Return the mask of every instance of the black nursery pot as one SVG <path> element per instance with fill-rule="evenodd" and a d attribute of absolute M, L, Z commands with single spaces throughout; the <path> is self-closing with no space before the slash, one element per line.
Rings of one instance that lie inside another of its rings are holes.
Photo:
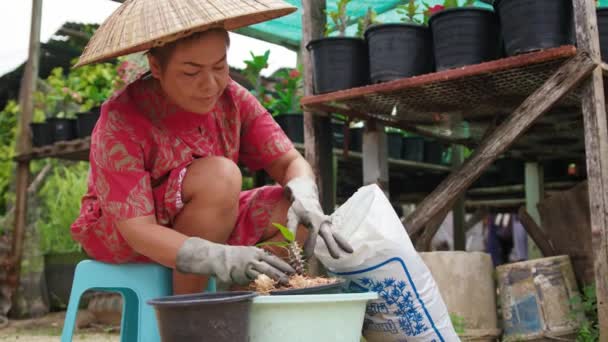
<path fill-rule="evenodd" d="M 424 138 L 420 137 L 402 137 L 402 158 L 406 160 L 421 162 L 424 160 L 424 147 L 425 143 Z"/>
<path fill-rule="evenodd" d="M 53 144 L 54 140 L 53 139 L 53 125 L 47 121 L 42 123 L 31 123 L 30 127 L 32 135 L 32 143 L 34 147 L 40 147 Z"/>
<path fill-rule="evenodd" d="M 299 113 L 290 113 L 286 114 L 282 114 L 274 117 L 275 120 L 283 130 L 292 142 L 300 143 L 304 143 L 304 133 L 303 118 L 303 114 Z"/>
<path fill-rule="evenodd" d="M 244 342 L 249 341 L 248 334 L 249 317 L 252 300 L 257 294 L 250 292 L 218 292 L 216 293 L 202 293 L 190 295 L 181 295 L 159 298 L 147 302 L 155 308 L 161 339 L 164 342 L 182 342 L 186 341 L 209 342 Z"/>
<path fill-rule="evenodd" d="M 434 164 L 441 164 L 443 158 L 444 146 L 440 143 L 436 141 L 424 141 L 424 162 Z"/>
<path fill-rule="evenodd" d="M 370 27 L 365 33 L 366 40 L 368 44 L 369 56 L 370 73 L 371 83 L 377 83 L 424 74 L 432 72 L 433 66 L 432 37 L 429 29 L 424 26 L 412 24 L 398 24 L 383 24 Z"/>
<path fill-rule="evenodd" d="M 76 119 L 58 118 L 50 118 L 49 121 L 53 128 L 53 137 L 55 142 L 72 140 L 76 138 Z"/>
<path fill-rule="evenodd" d="M 608 8 L 597 8 L 597 18 L 599 35 L 601 56 L 603 61 L 606 62 L 608 61 Z"/>
<path fill-rule="evenodd" d="M 496 0 L 494 6 L 500 18 L 502 35 L 504 39 L 506 53 L 510 56 L 533 51 L 562 46 L 563 45 L 574 44 L 574 36 L 572 31 L 573 15 L 572 0 Z"/>
<path fill-rule="evenodd" d="M 92 112 L 77 113 L 77 138 L 83 138 L 91 136 L 93 130 L 100 115 L 98 111 L 90 111 Z"/>
<path fill-rule="evenodd" d="M 334 37 L 311 41 L 306 48 L 311 52 L 313 64 L 313 76 L 314 94 L 321 94 L 362 86 L 368 84 L 369 74 L 369 65 L 367 48 L 364 40 L 356 38 Z"/>
<path fill-rule="evenodd" d="M 357 152 L 361 152 L 362 150 L 363 132 L 364 127 L 358 127 L 356 128 L 350 128 L 349 133 L 349 150 Z"/>
<path fill-rule="evenodd" d="M 389 158 L 398 159 L 400 159 L 402 154 L 402 141 L 403 137 L 401 133 L 395 132 L 390 132 L 387 134 L 388 154 Z"/>
<path fill-rule="evenodd" d="M 435 63 L 438 71 L 470 65 L 493 60 L 500 57 L 501 48 L 497 18 L 493 11 L 487 9 L 466 7 L 464 8 L 454 8 L 442 11 L 431 16 L 429 23 L 432 32 Z"/>

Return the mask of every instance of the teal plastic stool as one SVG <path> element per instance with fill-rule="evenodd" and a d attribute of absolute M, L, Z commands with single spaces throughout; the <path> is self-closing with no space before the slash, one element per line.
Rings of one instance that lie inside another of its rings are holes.
<path fill-rule="evenodd" d="M 84 260 L 79 263 L 76 268 L 67 311 L 62 332 L 61 342 L 68 342 L 72 341 L 78 307 L 82 294 L 88 290 L 118 292 L 122 295 L 123 301 L 121 328 L 121 342 L 160 342 L 160 337 L 153 307 L 147 304 L 148 300 L 172 294 L 172 270 L 157 264 L 110 264 L 89 260 Z M 206 291 L 215 292 L 216 288 L 215 279 L 211 278 Z"/>

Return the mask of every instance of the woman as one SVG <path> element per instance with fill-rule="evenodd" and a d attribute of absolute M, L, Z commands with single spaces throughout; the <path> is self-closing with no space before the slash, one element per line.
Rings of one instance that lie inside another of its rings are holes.
<path fill-rule="evenodd" d="M 206 287 L 207 276 L 214 275 L 222 281 L 245 284 L 262 273 L 284 283 L 293 269 L 281 259 L 253 246 L 261 242 L 278 241 L 284 239 L 271 223 L 285 223 L 301 243 L 306 239 L 305 254 L 311 256 L 318 233 L 336 258 L 343 252 L 353 252 L 348 243 L 331 231 L 331 222 L 321 209 L 313 174 L 309 165 L 297 151 L 268 113 L 250 93 L 230 79 L 226 57 L 229 41 L 228 30 L 291 13 L 295 8 L 275 0 L 259 1 L 157 1 L 136 0 L 125 2 L 98 30 L 81 56 L 78 66 L 109 59 L 123 54 L 147 50 L 150 71 L 117 93 L 103 104 L 100 118 L 93 133 L 91 142 L 89 188 L 82 202 L 81 214 L 72 226 L 72 235 L 92 258 L 106 262 L 117 263 L 153 261 L 174 269 L 174 294 L 199 292 Z M 241 192 L 240 161 L 251 170 L 264 169 L 279 185 Z M 308 229 L 297 229 L 299 223 Z"/>

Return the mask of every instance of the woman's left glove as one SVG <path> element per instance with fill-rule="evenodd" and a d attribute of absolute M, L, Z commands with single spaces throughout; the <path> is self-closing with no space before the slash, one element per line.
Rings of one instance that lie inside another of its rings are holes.
<path fill-rule="evenodd" d="M 318 234 L 322 237 L 326 245 L 331 256 L 336 259 L 340 258 L 342 253 L 352 253 L 353 249 L 347 241 L 343 237 L 333 230 L 333 225 L 330 217 L 324 214 L 319 201 L 318 189 L 313 179 L 306 177 L 298 177 L 289 181 L 286 185 L 286 193 L 292 204 L 287 213 L 287 228 L 295 235 L 299 224 L 306 226 L 309 230 L 309 235 L 304 247 L 304 256 L 308 259 L 313 255 Z"/>

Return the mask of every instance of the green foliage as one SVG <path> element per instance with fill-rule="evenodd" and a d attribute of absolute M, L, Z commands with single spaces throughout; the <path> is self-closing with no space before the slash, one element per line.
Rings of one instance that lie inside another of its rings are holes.
<path fill-rule="evenodd" d="M 458 335 L 461 335 L 465 333 L 465 319 L 462 317 L 456 314 L 450 313 L 450 318 L 455 331 Z"/>
<path fill-rule="evenodd" d="M 325 12 L 330 16 L 331 22 L 326 23 L 325 36 L 329 36 L 330 32 L 339 31 L 339 36 L 344 37 L 346 34 L 346 29 L 351 18 L 346 14 L 346 9 L 351 0 L 339 0 L 337 4 L 337 11 L 329 11 Z"/>
<path fill-rule="evenodd" d="M 268 67 L 268 63 L 270 52 L 268 49 L 263 55 L 256 55 L 250 51 L 251 59 L 243 61 L 247 67 L 243 70 L 243 74 L 246 78 L 254 87 L 252 94 L 261 102 L 259 103 L 265 104 L 266 100 L 265 99 L 266 91 L 262 84 L 261 77 L 261 72 Z"/>
<path fill-rule="evenodd" d="M 72 238 L 70 232 L 70 227 L 79 214 L 80 203 L 82 196 L 86 193 L 87 185 L 88 163 L 83 162 L 66 164 L 58 161 L 53 161 L 55 165 L 52 173 L 46 180 L 38 195 L 40 200 L 40 207 L 41 211 L 37 226 L 41 236 L 41 247 L 44 253 L 53 252 L 59 253 L 79 251 L 80 247 Z"/>
<path fill-rule="evenodd" d="M 577 342 L 594 342 L 599 341 L 599 325 L 597 311 L 597 299 L 595 286 L 591 285 L 583 288 L 582 295 L 577 295 L 570 300 L 571 307 L 573 308 L 570 314 L 571 319 L 575 320 L 584 315 L 585 319 L 581 324 L 576 339 Z"/>
<path fill-rule="evenodd" d="M 0 215 L 4 215 L 7 209 L 7 206 L 14 194 L 10 190 L 10 183 L 13 178 L 14 168 L 14 163 L 12 159 L 14 156 L 15 144 L 15 140 L 17 129 L 17 119 L 19 112 L 19 107 L 15 100 L 10 100 L 5 107 L 0 113 L 0 192 Z"/>
<path fill-rule="evenodd" d="M 365 31 L 372 25 L 381 23 L 379 22 L 377 18 L 377 13 L 370 7 L 367 11 L 365 16 L 364 17 L 359 19 L 357 24 L 358 30 L 356 36 L 363 39 Z"/>
<path fill-rule="evenodd" d="M 302 80 L 302 76 L 301 65 L 298 69 L 286 70 L 288 69 L 283 69 L 277 72 L 274 76 L 277 81 L 275 85 L 273 94 L 267 94 L 265 106 L 271 112 L 273 116 L 288 113 L 294 113 L 301 112 L 300 108 L 301 90 L 303 85 Z"/>
<path fill-rule="evenodd" d="M 401 21 L 406 23 L 415 24 L 422 24 L 423 21 L 417 17 L 421 14 L 420 7 L 417 0 L 407 0 L 405 4 L 398 5 L 396 8 L 396 12 L 402 15 Z"/>
<path fill-rule="evenodd" d="M 272 223 L 273 226 L 278 229 L 281 234 L 285 240 L 286 241 L 275 241 L 263 242 L 256 245 L 257 247 L 268 246 L 274 246 L 283 248 L 287 248 L 289 245 L 295 241 L 295 234 L 293 233 L 286 227 L 281 224 L 277 223 Z"/>

